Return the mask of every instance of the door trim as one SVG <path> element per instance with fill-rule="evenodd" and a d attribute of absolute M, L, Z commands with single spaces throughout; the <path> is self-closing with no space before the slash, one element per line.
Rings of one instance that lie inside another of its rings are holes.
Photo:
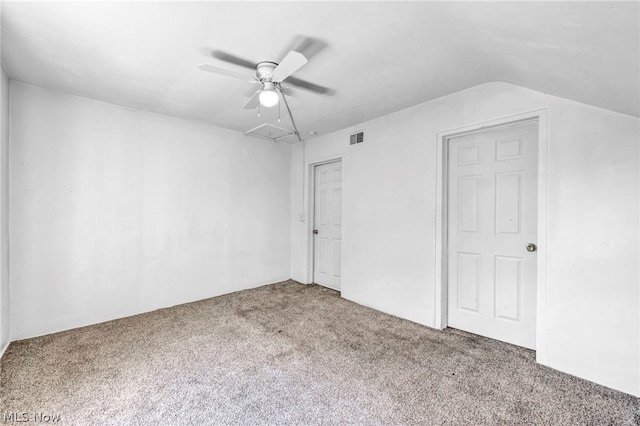
<path fill-rule="evenodd" d="M 314 246 L 314 239 L 312 233 L 315 221 L 315 167 L 336 162 L 341 162 L 343 167 L 342 180 L 344 185 L 344 164 L 342 155 L 334 156 L 317 161 L 305 164 L 305 173 L 308 177 L 307 182 L 307 191 L 308 197 L 306 201 L 306 216 L 308 219 L 305 233 L 307 253 L 306 259 L 307 263 L 306 272 L 306 284 L 312 284 L 314 279 L 314 259 L 315 255 Z M 343 243 L 344 241 L 344 233 L 343 235 Z M 344 190 L 342 195 L 344 196 Z"/>
<path fill-rule="evenodd" d="M 448 227 L 447 218 L 448 144 L 448 140 L 454 137 L 498 127 L 510 126 L 533 121 L 538 123 L 538 146 L 537 233 L 537 244 L 539 248 L 537 262 L 537 279 L 536 286 L 537 290 L 536 317 L 536 359 L 538 363 L 546 364 L 546 296 L 547 274 L 547 141 L 547 109 L 541 109 L 448 130 L 437 133 L 436 178 L 436 215 L 435 238 L 435 310 L 434 327 L 438 329 L 446 329 L 448 320 L 447 305 L 448 278 L 447 269 L 447 231 Z"/>

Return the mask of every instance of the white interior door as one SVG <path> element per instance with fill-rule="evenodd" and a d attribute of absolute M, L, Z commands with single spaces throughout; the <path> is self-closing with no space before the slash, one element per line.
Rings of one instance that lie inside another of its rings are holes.
<path fill-rule="evenodd" d="M 313 233 L 314 241 L 314 283 L 339 290 L 341 285 L 341 232 L 342 180 L 342 165 L 341 161 L 314 166 L 314 229 Z"/>
<path fill-rule="evenodd" d="M 538 126 L 537 121 L 493 129 L 449 139 L 448 152 L 448 320 L 449 326 L 535 350 L 536 280 L 536 251 L 527 244 L 535 244 L 537 232 L 537 158 Z"/>

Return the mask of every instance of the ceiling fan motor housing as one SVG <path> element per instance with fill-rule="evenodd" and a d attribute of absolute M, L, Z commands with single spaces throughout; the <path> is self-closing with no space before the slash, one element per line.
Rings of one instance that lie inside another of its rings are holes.
<path fill-rule="evenodd" d="M 261 81 L 265 80 L 270 81 L 273 73 L 278 64 L 270 61 L 264 61 L 266 62 L 261 62 L 257 64 L 256 69 L 256 74 L 257 78 Z"/>

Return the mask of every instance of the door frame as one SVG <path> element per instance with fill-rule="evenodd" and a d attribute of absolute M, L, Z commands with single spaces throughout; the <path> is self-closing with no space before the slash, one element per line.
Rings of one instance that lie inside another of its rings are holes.
<path fill-rule="evenodd" d="M 489 129 L 519 124 L 526 122 L 538 122 L 538 146 L 537 209 L 537 243 L 538 248 L 536 289 L 536 361 L 545 364 L 546 356 L 545 344 L 546 323 L 547 247 L 547 127 L 547 109 L 545 108 L 443 131 L 437 133 L 436 178 L 435 276 L 435 309 L 434 328 L 443 329 L 448 325 L 447 299 L 448 293 L 448 261 L 447 257 L 448 249 L 447 241 L 448 223 L 447 219 L 448 199 L 448 140 L 454 137 Z"/>
<path fill-rule="evenodd" d="M 315 220 L 315 167 L 327 164 L 338 162 L 342 162 L 342 183 L 344 183 L 344 168 L 343 155 L 334 156 L 317 161 L 305 164 L 305 171 L 308 177 L 307 190 L 308 198 L 305 204 L 307 212 L 306 217 L 309 218 L 306 228 L 307 266 L 306 270 L 307 276 L 307 283 L 310 284 L 314 282 L 315 251 L 314 240 L 312 232 L 314 228 Z M 341 210 L 341 216 L 344 216 Z M 342 239 L 344 242 L 344 234 Z M 344 191 L 342 195 L 344 198 Z M 344 207 L 344 203 L 341 205 Z"/>

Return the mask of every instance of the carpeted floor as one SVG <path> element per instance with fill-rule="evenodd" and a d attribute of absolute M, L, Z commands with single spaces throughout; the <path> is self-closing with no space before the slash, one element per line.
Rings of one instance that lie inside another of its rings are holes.
<path fill-rule="evenodd" d="M 340 424 L 431 424 L 640 425 L 640 402 L 635 398 L 535 364 L 535 352 L 455 330 L 440 332 L 363 307 L 340 298 L 338 293 L 318 286 L 306 286 L 289 281 L 92 326 L 12 343 L 0 363 L 0 422 L 12 423 L 11 416 L 27 415 L 32 422 L 39 413 L 61 417 L 58 424 L 88 425 L 269 424 L 277 425 Z"/>

